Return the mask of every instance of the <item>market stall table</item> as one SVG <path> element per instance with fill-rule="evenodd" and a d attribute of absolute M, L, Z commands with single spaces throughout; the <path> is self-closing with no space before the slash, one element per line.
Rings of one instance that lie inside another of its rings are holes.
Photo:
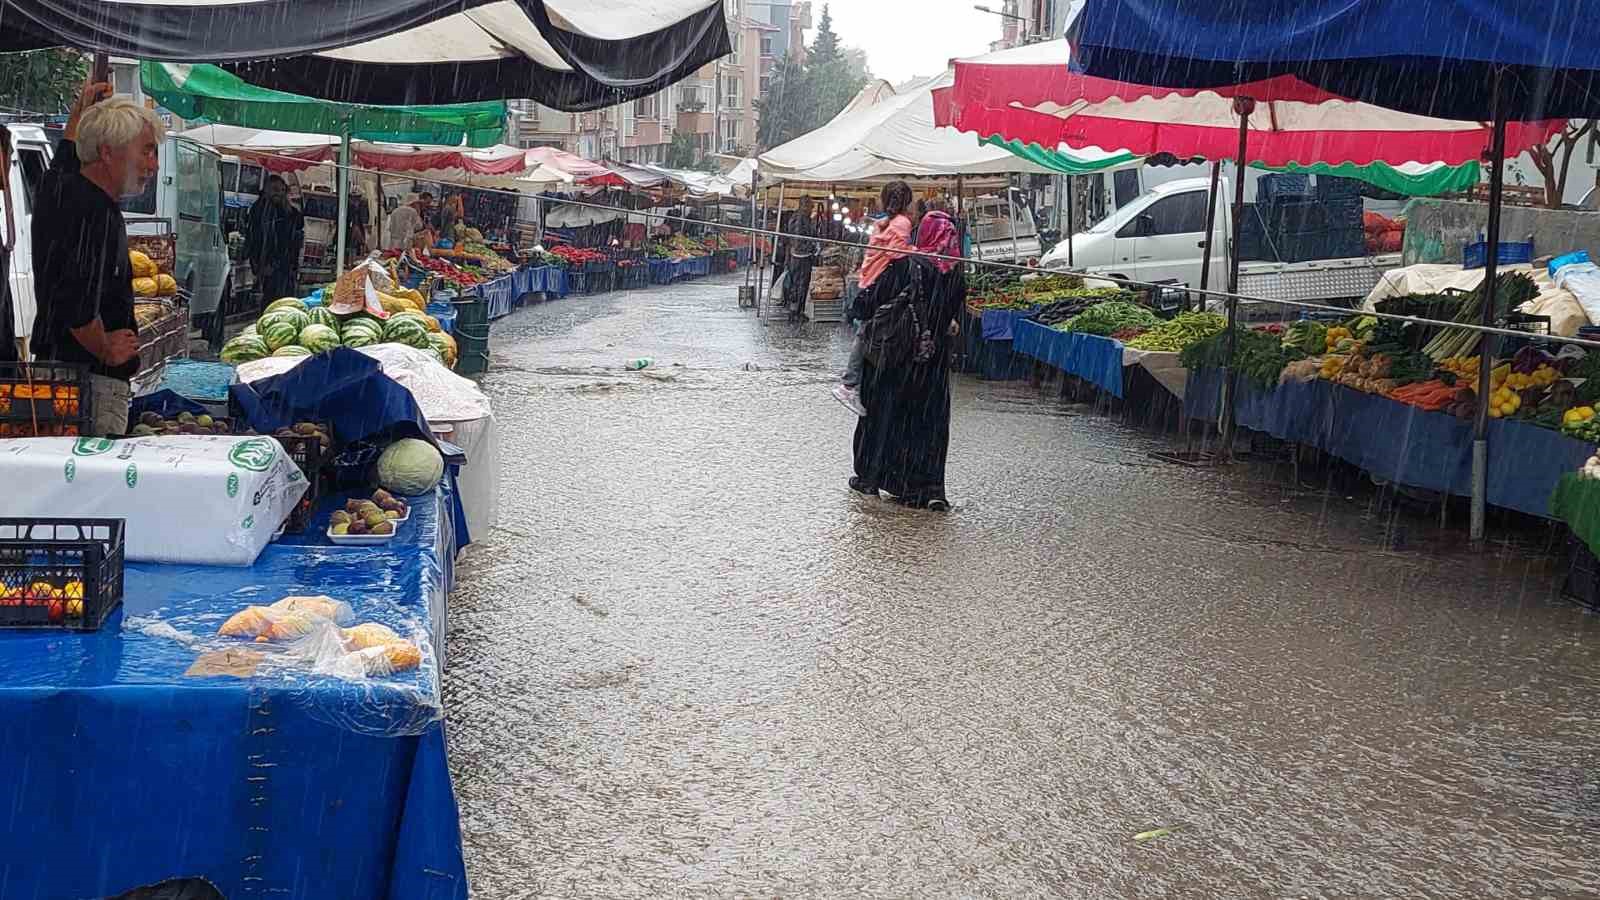
<path fill-rule="evenodd" d="M 103 897 L 173 877 L 205 877 L 229 897 L 264 895 L 353 898 L 466 897 L 456 804 L 446 762 L 440 693 L 445 607 L 456 546 L 448 485 L 412 500 L 409 518 L 392 544 L 370 547 L 326 547 L 319 530 L 268 547 L 250 568 L 128 564 L 124 604 L 98 632 L 0 631 L 0 762 L 11 775 L 0 789 L 6 832 L 0 851 L 0 881 L 7 897 Z M 194 634 L 209 650 L 220 622 L 249 604 L 324 593 L 352 603 L 359 621 L 380 621 L 403 635 L 418 635 L 424 661 L 418 669 L 362 683 L 267 666 L 246 677 L 187 675 L 198 653 L 164 629 Z"/>
<path fill-rule="evenodd" d="M 1268 391 L 1240 380 L 1234 410 L 1239 426 L 1317 448 L 1394 484 L 1470 497 L 1472 424 L 1441 412 L 1434 412 L 1322 380 L 1283 383 Z M 1487 483 L 1488 504 L 1549 518 L 1551 494 L 1563 475 L 1579 468 L 1594 451 L 1594 445 L 1518 420 L 1490 420 L 1487 435 L 1490 452 Z M 1183 408 L 1188 417 L 1216 421 L 1220 410 L 1221 370 L 1191 370 Z"/>
<path fill-rule="evenodd" d="M 1103 336 L 1058 330 L 1027 319 L 1019 319 L 1014 325 L 1014 350 L 1019 354 L 1031 357 L 1093 384 L 1115 397 L 1123 397 L 1123 381 L 1124 351 L 1122 343 Z"/>

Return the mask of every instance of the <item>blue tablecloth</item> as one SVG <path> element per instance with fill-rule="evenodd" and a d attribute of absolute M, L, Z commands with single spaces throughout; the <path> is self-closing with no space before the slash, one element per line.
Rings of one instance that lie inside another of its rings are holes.
<path fill-rule="evenodd" d="M 0 764 L 9 777 L 0 780 L 0 894 L 19 898 L 102 897 L 173 877 L 207 877 L 229 898 L 253 896 L 368 898 L 465 898 L 466 888 L 455 799 L 449 778 L 439 692 L 442 638 L 454 547 L 447 485 L 433 497 L 416 498 L 395 542 L 385 547 L 334 547 L 313 536 L 269 546 L 251 568 L 127 565 L 125 604 L 94 634 L 0 631 Z M 123 624 L 159 621 L 200 637 L 206 647 L 227 642 L 214 631 L 234 610 L 289 594 L 321 594 L 350 601 L 360 621 L 378 621 L 419 639 L 425 655 L 421 669 L 365 683 L 264 668 L 249 678 L 184 676 L 199 650 Z"/>
<path fill-rule="evenodd" d="M 1123 345 L 1119 341 L 1095 335 L 1059 331 L 1029 319 L 1018 319 L 1014 327 L 1014 351 L 1033 358 L 1094 384 L 1115 397 L 1123 397 Z"/>
<path fill-rule="evenodd" d="M 492 320 L 510 314 L 512 307 L 512 301 L 519 295 L 515 283 L 515 273 L 511 273 L 477 284 L 473 290 L 486 301 L 488 319 Z"/>
<path fill-rule="evenodd" d="M 525 294 L 543 291 L 542 267 L 523 266 L 516 270 L 513 274 L 514 295 L 519 298 Z"/>
<path fill-rule="evenodd" d="M 1242 381 L 1236 395 L 1235 412 L 1238 425 L 1279 438 L 1313 446 L 1396 484 L 1470 497 L 1472 425 L 1441 412 L 1433 412 L 1321 380 L 1304 383 L 1293 382 L 1265 390 Z M 1515 420 L 1490 420 L 1487 436 L 1487 503 L 1538 516 L 1548 516 L 1550 497 L 1562 475 L 1580 468 L 1595 447 L 1548 429 Z M 1221 372 L 1215 369 L 1189 373 L 1184 412 L 1192 417 L 1215 421 L 1220 410 Z"/>
<path fill-rule="evenodd" d="M 1037 308 L 1030 309 L 986 309 L 982 311 L 981 318 L 982 337 L 987 340 L 1013 340 L 1015 323 L 1037 312 Z"/>

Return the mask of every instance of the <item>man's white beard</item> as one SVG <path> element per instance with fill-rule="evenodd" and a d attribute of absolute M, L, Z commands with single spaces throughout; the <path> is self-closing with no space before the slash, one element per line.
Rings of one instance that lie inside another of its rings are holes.
<path fill-rule="evenodd" d="M 145 180 L 137 170 L 131 170 L 125 177 L 120 196 L 120 200 L 128 200 L 136 198 L 143 194 L 145 185 Z"/>

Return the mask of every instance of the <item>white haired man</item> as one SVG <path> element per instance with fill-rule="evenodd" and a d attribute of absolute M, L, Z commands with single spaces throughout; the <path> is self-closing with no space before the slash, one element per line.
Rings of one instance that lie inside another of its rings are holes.
<path fill-rule="evenodd" d="M 37 191 L 31 232 L 38 314 L 33 341 L 36 359 L 85 364 L 91 371 L 93 432 L 99 435 L 126 433 L 131 379 L 140 366 L 126 228 L 118 202 L 139 195 L 156 172 L 164 125 L 154 113 L 124 97 L 112 97 L 109 84 L 87 83 L 73 107 L 62 140 Z"/>

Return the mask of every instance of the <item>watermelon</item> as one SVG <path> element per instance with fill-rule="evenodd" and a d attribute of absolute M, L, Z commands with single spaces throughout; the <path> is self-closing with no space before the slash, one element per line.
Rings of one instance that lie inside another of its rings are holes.
<path fill-rule="evenodd" d="M 262 358 L 269 354 L 269 348 L 261 338 L 254 335 L 240 335 L 226 342 L 221 349 L 219 357 L 223 362 L 234 365 Z"/>
<path fill-rule="evenodd" d="M 298 338 L 299 332 L 290 321 L 278 320 L 271 320 L 261 326 L 260 337 L 264 342 L 269 351 L 275 351 L 282 347 L 293 344 Z"/>
<path fill-rule="evenodd" d="M 282 308 L 289 308 L 304 312 L 306 311 L 306 305 L 301 299 L 293 297 L 284 297 L 273 301 L 264 309 L 263 314 Z"/>
<path fill-rule="evenodd" d="M 251 323 L 244 328 L 237 337 L 257 336 L 257 328 L 255 323 Z"/>
<path fill-rule="evenodd" d="M 261 316 L 256 323 L 258 333 L 265 334 L 269 326 L 278 323 L 285 323 L 297 333 L 311 322 L 307 313 L 285 307 L 281 307 Z"/>
<path fill-rule="evenodd" d="M 306 326 L 300 333 L 296 343 L 314 353 L 324 352 L 340 345 L 340 337 L 337 331 L 325 325 L 314 323 Z"/>
<path fill-rule="evenodd" d="M 396 316 L 384 328 L 383 337 L 384 341 L 405 344 L 422 350 L 431 346 L 428 340 L 428 331 L 423 323 L 412 317 Z"/>
<path fill-rule="evenodd" d="M 271 355 L 277 357 L 308 357 L 313 355 L 311 351 L 304 347 L 294 344 L 290 344 L 280 348 Z"/>
<path fill-rule="evenodd" d="M 332 328 L 337 332 L 341 326 L 337 315 L 325 306 L 316 306 L 307 311 L 310 324 L 319 324 Z"/>
<path fill-rule="evenodd" d="M 368 348 L 379 342 L 379 334 L 369 328 L 346 328 L 342 342 L 348 348 Z"/>
<path fill-rule="evenodd" d="M 442 365 L 449 366 L 440 350 L 430 344 L 426 351 L 430 356 Z"/>
<path fill-rule="evenodd" d="M 453 368 L 457 358 L 458 351 L 454 340 L 447 334 L 439 332 L 437 333 L 430 333 L 428 337 L 433 349 L 437 351 L 446 365 Z"/>
<path fill-rule="evenodd" d="M 437 332 L 441 330 L 437 320 L 433 317 L 421 312 L 409 310 L 393 314 L 389 317 L 391 322 L 398 318 L 411 318 L 421 322 L 429 332 Z"/>

